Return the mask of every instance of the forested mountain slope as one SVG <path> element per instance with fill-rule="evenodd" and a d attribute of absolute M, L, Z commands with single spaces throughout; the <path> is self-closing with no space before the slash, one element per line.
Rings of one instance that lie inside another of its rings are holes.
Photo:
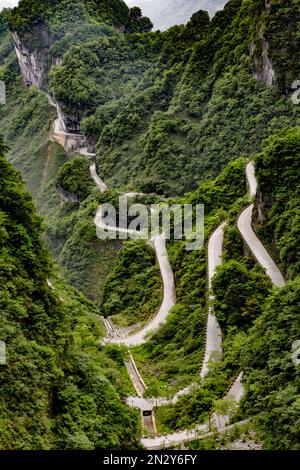
<path fill-rule="evenodd" d="M 98 171 L 110 187 L 121 188 L 125 185 L 130 189 L 167 195 L 182 194 L 197 187 L 198 183 L 218 174 L 228 161 L 241 155 L 250 155 L 259 150 L 263 138 L 288 125 L 296 125 L 300 109 L 290 99 L 292 83 L 297 76 L 300 61 L 297 34 L 297 13 L 300 4 L 283 1 L 267 4 L 258 0 L 248 2 L 232 1 L 210 21 L 206 13 L 198 12 L 186 26 L 175 27 L 164 33 L 120 33 L 131 20 L 130 30 L 150 27 L 137 19 L 122 2 L 109 13 L 102 1 L 101 15 L 95 6 L 78 1 L 75 6 L 65 1 L 38 3 L 37 22 L 31 11 L 32 2 L 22 1 L 19 8 L 9 15 L 9 23 L 14 35 L 24 78 L 27 85 L 34 84 L 52 94 L 59 106 L 64 126 L 71 132 L 83 132 L 91 150 L 96 144 Z M 114 257 L 119 248 L 118 244 L 105 246 L 96 239 L 90 217 L 97 202 L 86 204 L 81 211 L 77 204 L 61 205 L 56 189 L 56 177 L 67 156 L 48 140 L 51 124 L 55 118 L 55 112 L 34 86 L 24 90 L 21 84 L 16 56 L 12 49 L 10 35 L 3 21 L 1 47 L 4 64 L 1 70 L 9 91 L 7 108 L 2 110 L 2 126 L 12 148 L 10 160 L 21 169 L 30 188 L 38 199 L 38 208 L 48 219 L 47 239 L 72 283 L 93 299 L 101 299 L 104 278 L 114 267 Z M 32 20 L 32 31 L 27 31 L 27 22 Z M 85 184 L 85 197 L 91 186 Z M 80 186 L 78 180 L 73 187 Z M 76 255 L 80 245 L 80 256 Z"/>
<path fill-rule="evenodd" d="M 96 10 L 85 7 L 84 1 L 72 6 L 72 14 L 77 17 L 74 23 L 66 0 L 52 3 L 53 14 L 50 18 L 43 10 L 43 3 L 39 3 L 38 15 L 43 20 L 36 24 L 23 0 L 18 10 L 10 16 L 9 21 L 26 80 L 53 93 L 60 107 L 66 128 L 73 131 L 81 128 L 91 145 L 97 144 L 97 158 L 101 173 L 110 185 L 126 184 L 146 192 L 164 193 L 168 195 L 180 194 L 195 187 L 202 180 L 216 175 L 227 162 L 240 154 L 248 155 L 259 150 L 261 140 L 280 128 L 294 124 L 298 117 L 298 110 L 290 101 L 291 88 L 299 70 L 299 48 L 297 32 L 297 13 L 300 5 L 296 0 L 272 2 L 266 6 L 264 0 L 232 0 L 210 21 L 206 12 L 197 12 L 186 26 L 177 26 L 164 33 L 130 34 L 125 32 L 146 31 L 151 27 L 131 9 L 132 20 L 125 5 L 118 7 L 116 18 L 108 19 L 108 12 L 104 16 L 106 23 L 99 21 Z M 120 33 L 106 24 L 117 24 L 125 33 Z M 26 24 L 33 20 L 33 32 L 26 31 Z M 69 34 L 61 32 L 63 23 Z"/>
<path fill-rule="evenodd" d="M 138 446 L 139 428 L 137 413 L 120 402 L 132 392 L 122 363 L 123 352 L 111 346 L 98 346 L 103 333 L 99 313 L 126 327 L 147 321 L 157 312 L 163 291 L 155 252 L 144 242 L 100 241 L 93 222 L 98 205 L 109 201 L 117 206 L 118 196 L 130 190 L 145 194 L 135 199 L 146 204 L 162 200 L 205 205 L 205 244 L 202 250 L 187 252 L 184 241 L 169 241 L 167 248 L 176 283 L 176 304 L 163 327 L 144 344 L 132 352 L 146 383 L 148 396 L 169 395 L 199 380 L 199 370 L 204 353 L 207 313 L 210 303 L 207 281 L 207 243 L 214 230 L 226 220 L 222 263 L 214 280 L 214 308 L 221 327 L 224 353 L 222 360 L 214 364 L 198 392 L 184 397 L 175 405 L 157 411 L 157 425 L 161 432 L 174 431 L 206 420 L 240 369 L 244 369 L 246 394 L 235 419 L 257 416 L 256 431 L 265 448 L 299 448 L 299 367 L 291 361 L 293 343 L 299 339 L 299 177 L 299 106 L 291 100 L 292 85 L 299 75 L 299 0 L 232 0 L 211 19 L 205 11 L 196 12 L 186 25 L 176 26 L 164 32 L 151 32 L 152 22 L 137 8 L 129 9 L 122 0 L 47 0 L 39 1 L 21 0 L 18 8 L 0 14 L 0 79 L 7 83 L 7 104 L 0 107 L 0 122 L 7 146 L 7 159 L 20 170 L 37 204 L 38 212 L 45 216 L 46 240 L 62 271 L 58 276 L 42 241 L 41 222 L 28 195 L 20 186 L 19 176 L 2 156 L 1 184 L 2 200 L 1 232 L 3 289 L 3 337 L 13 358 L 0 372 L 5 390 L 2 406 L 3 428 L 1 447 L 9 449 L 14 438 L 15 448 L 128 448 Z M 244 165 L 253 158 L 259 185 L 254 205 L 253 226 L 288 282 L 282 290 L 274 290 L 262 267 L 250 255 L 236 227 L 238 216 L 248 203 Z M 96 169 L 110 189 L 102 194 L 90 177 L 88 159 L 77 154 L 83 141 L 88 154 L 96 153 Z M 73 138 L 75 144 L 70 146 L 53 142 L 53 121 L 58 119 L 61 130 Z M 7 409 L 8 392 L 14 390 L 11 410 Z M 65 276 L 83 295 L 69 287 L 61 276 Z M 34 384 L 29 378 L 36 363 Z M 29 393 L 38 399 L 28 400 Z"/>
<path fill-rule="evenodd" d="M 99 349 L 98 340 L 103 334 L 101 322 L 93 305 L 57 278 L 48 252 L 42 242 L 41 218 L 37 216 L 31 197 L 24 189 L 20 176 L 5 159 L 5 150 L 1 139 L 0 144 L 0 164 L 1 200 L 0 204 L 1 234 L 0 250 L 1 270 L 1 323 L 1 340 L 6 342 L 7 364 L 1 365 L 0 376 L 1 388 L 0 421 L 0 445 L 2 449 L 97 448 L 121 448 L 126 440 L 129 447 L 136 446 L 138 434 L 137 415 L 122 404 L 121 398 L 130 390 L 118 351 L 105 354 Z"/>

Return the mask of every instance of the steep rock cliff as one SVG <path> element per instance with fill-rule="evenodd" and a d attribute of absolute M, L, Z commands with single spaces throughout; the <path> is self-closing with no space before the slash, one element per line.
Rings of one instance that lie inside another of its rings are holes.
<path fill-rule="evenodd" d="M 268 87 L 272 87 L 275 83 L 276 78 L 275 77 L 275 73 L 272 62 L 268 55 L 269 43 L 263 38 L 261 38 L 260 49 L 261 49 L 259 57 L 254 55 L 254 62 L 255 70 L 253 75 L 255 79 L 263 83 Z M 255 54 L 255 45 L 252 49 L 252 54 Z"/>
<path fill-rule="evenodd" d="M 32 32 L 21 35 L 17 31 L 12 32 L 13 42 L 18 59 L 21 73 L 23 78 L 24 84 L 29 87 L 33 85 L 42 91 L 47 91 L 48 78 L 48 74 L 52 66 L 60 65 L 61 61 L 60 57 L 51 56 L 50 49 L 54 41 L 44 25 L 41 24 L 33 28 Z M 62 105 L 52 96 L 48 95 L 49 104 L 56 108 L 59 122 L 58 126 L 61 131 L 69 133 L 78 133 L 80 129 L 80 121 L 77 116 L 64 112 Z"/>
<path fill-rule="evenodd" d="M 274 201 L 272 194 L 267 192 L 263 192 L 259 187 L 258 189 L 255 202 L 253 214 L 253 223 L 258 226 L 263 226 L 267 223 L 268 219 L 268 213 Z"/>
<path fill-rule="evenodd" d="M 21 38 L 21 37 L 16 31 L 12 33 L 13 41 L 16 53 L 19 61 L 20 67 L 24 82 L 28 86 L 34 85 L 41 89 L 43 89 L 45 85 L 47 74 L 47 68 L 49 68 L 47 61 L 47 56 L 46 52 L 49 48 L 51 44 L 51 38 L 46 29 L 41 26 L 35 26 L 30 34 L 28 33 Z M 33 39 L 37 46 L 30 47 L 29 45 Z"/>

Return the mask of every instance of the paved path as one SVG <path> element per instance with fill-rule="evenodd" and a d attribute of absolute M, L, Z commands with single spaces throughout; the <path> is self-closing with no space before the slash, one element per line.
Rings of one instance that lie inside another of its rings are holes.
<path fill-rule="evenodd" d="M 142 344 L 147 340 L 147 336 L 154 332 L 166 320 L 171 308 L 176 304 L 174 276 L 168 259 L 164 234 L 152 239 L 156 251 L 164 286 L 164 293 L 162 305 L 154 319 L 139 332 L 125 338 L 117 337 L 112 324 L 108 319 L 103 320 L 108 333 L 115 336 L 110 342 L 132 346 Z M 279 270 L 253 231 L 251 224 L 253 208 L 253 203 L 243 211 L 238 220 L 238 227 L 242 236 L 257 260 L 265 269 L 274 284 L 280 287 L 284 285 L 285 281 Z M 197 439 L 209 432 L 212 424 L 221 432 L 225 432 L 231 428 L 228 424 L 230 417 L 213 414 L 210 423 L 199 425 L 191 430 L 186 430 L 152 438 L 142 438 L 141 443 L 148 449 L 154 449 L 167 448 L 180 443 Z M 129 357 L 125 364 L 139 397 L 129 397 L 127 403 L 147 412 L 152 411 L 142 420 L 151 422 L 151 429 L 155 431 L 153 407 L 165 404 L 176 403 L 180 396 L 186 393 L 190 393 L 194 384 L 181 390 L 170 399 L 162 398 L 146 400 L 142 398 L 146 388 L 142 378 L 139 373 L 130 352 Z M 222 354 L 222 340 L 220 328 L 211 307 L 208 314 L 207 335 L 205 355 L 200 375 L 203 379 L 208 371 L 208 363 L 215 353 Z M 209 289 L 211 292 L 212 280 L 218 266 L 221 262 L 223 237 L 225 222 L 223 222 L 210 237 L 208 249 L 208 273 Z M 244 388 L 242 382 L 243 372 L 240 372 L 224 399 L 231 398 L 238 403 L 244 394 Z M 246 173 L 249 190 L 249 197 L 252 198 L 256 195 L 257 187 L 253 163 L 251 161 L 246 168 Z M 97 174 L 95 163 L 90 168 L 91 175 L 99 189 L 104 193 L 108 188 Z M 58 135 L 68 135 L 62 127 L 60 117 L 54 122 L 54 132 Z M 106 227 L 102 220 L 101 206 L 96 213 L 95 224 L 101 228 Z M 86 148 L 81 148 L 80 153 L 90 158 L 94 157 L 94 154 L 89 153 Z M 56 108 L 59 116 L 59 109 L 48 94 L 49 103 Z M 139 193 L 128 193 L 123 197 L 133 197 Z M 116 231 L 125 230 L 114 227 L 109 227 Z"/>
<path fill-rule="evenodd" d="M 145 429 L 147 431 L 148 435 L 156 435 L 155 417 L 153 412 L 150 412 L 152 413 L 142 415 L 143 423 L 143 429 Z"/>
<path fill-rule="evenodd" d="M 209 422 L 199 425 L 192 429 L 180 431 L 166 435 L 154 437 L 155 438 L 144 438 L 140 441 L 144 447 L 148 449 L 158 449 L 169 448 L 175 445 L 181 444 L 181 443 L 199 439 L 205 433 L 210 432 L 212 426 L 221 431 L 227 426 L 230 419 L 230 416 L 219 416 L 214 414 Z M 243 395 L 244 391 L 242 381 L 243 373 L 241 372 L 233 383 L 225 397 L 225 399 L 232 399 L 238 403 Z"/>
<path fill-rule="evenodd" d="M 136 346 L 144 343 L 147 341 L 147 337 L 155 332 L 161 325 L 165 323 L 172 307 L 175 305 L 176 300 L 174 276 L 168 257 L 166 246 L 166 241 L 163 234 L 156 237 L 152 240 L 156 253 L 160 269 L 163 282 L 163 300 L 159 310 L 155 317 L 143 328 L 138 332 L 129 336 L 121 338 L 112 338 L 107 341 L 114 344 L 123 344 L 127 346 Z M 126 229 L 117 229 L 121 231 Z M 99 210 L 101 213 L 101 208 Z"/>
<path fill-rule="evenodd" d="M 216 317 L 211 306 L 209 308 L 207 323 L 206 338 L 205 354 L 200 374 L 202 379 L 205 377 L 209 369 L 209 362 L 211 359 L 218 360 L 222 355 L 222 335 L 220 327 Z M 218 267 L 222 261 L 222 249 L 224 234 L 224 230 L 226 222 L 223 222 L 213 233 L 209 239 L 208 248 L 208 280 L 211 299 L 213 298 L 212 293 L 212 281 Z"/>
<path fill-rule="evenodd" d="M 279 269 L 255 233 L 252 228 L 252 216 L 254 205 L 252 204 L 243 211 L 238 219 L 238 228 L 244 240 L 258 262 L 265 270 L 274 285 L 278 287 L 282 287 L 285 285 L 285 281 Z M 254 172 L 254 166 L 251 161 L 246 168 L 246 173 L 250 195 L 251 197 L 255 196 L 257 189 L 257 184 Z"/>
<path fill-rule="evenodd" d="M 134 192 L 130 192 L 126 193 L 122 196 L 128 198 L 133 198 L 139 196 L 145 196 L 145 194 L 144 193 Z"/>
<path fill-rule="evenodd" d="M 107 191 L 107 187 L 105 183 L 103 181 L 98 175 L 96 169 L 96 164 L 92 164 L 90 167 L 90 173 L 95 183 L 100 190 L 102 192 L 103 192 Z"/>
<path fill-rule="evenodd" d="M 272 282 L 275 286 L 282 287 L 285 285 L 285 281 L 282 275 L 277 266 L 254 232 L 251 225 L 252 221 L 253 203 L 243 211 L 238 220 L 238 228 L 244 240 L 250 249 L 254 256 L 258 262 L 265 270 L 267 274 L 270 278 Z"/>

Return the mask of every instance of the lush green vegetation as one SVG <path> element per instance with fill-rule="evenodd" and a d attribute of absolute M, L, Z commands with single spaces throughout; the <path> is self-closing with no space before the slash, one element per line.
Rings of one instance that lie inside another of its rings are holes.
<path fill-rule="evenodd" d="M 123 368 L 121 353 L 110 347 L 105 353 L 99 349 L 98 340 L 103 334 L 101 323 L 92 304 L 61 281 L 54 282 L 54 288 L 49 287 L 47 280 L 53 277 L 53 268 L 49 254 L 43 245 L 41 224 L 42 220 L 37 215 L 30 195 L 25 190 L 19 174 L 5 161 L 2 138 L 0 144 L 0 176 L 1 180 L 0 239 L 1 340 L 6 342 L 7 354 L 7 364 L 1 366 L 0 375 L 1 386 L 0 417 L 1 436 L 0 441 L 1 449 L 83 449 L 136 447 L 139 429 L 136 412 L 125 407 L 120 400 L 131 390 Z"/>
<path fill-rule="evenodd" d="M 72 193 L 79 197 L 80 200 L 86 199 L 91 192 L 94 185 L 89 173 L 89 168 L 90 164 L 84 156 L 78 156 L 65 163 L 60 169 L 57 176 L 57 186 L 61 188 L 67 192 Z"/>
<path fill-rule="evenodd" d="M 13 9 L 9 17 L 9 25 L 11 29 L 22 33 L 28 32 L 33 25 L 38 25 L 44 22 L 59 26 L 66 21 L 70 23 L 75 20 L 78 22 L 88 19 L 99 19 L 115 26 L 128 26 L 130 31 L 143 30 L 140 24 L 138 27 L 140 13 L 140 9 L 129 9 L 122 0 L 78 0 L 74 1 L 66 0 L 42 0 L 38 1 L 30 0 L 20 0 L 18 7 Z M 151 23 L 148 19 L 144 18 L 141 23 L 147 30 L 152 27 Z"/>
<path fill-rule="evenodd" d="M 247 414 L 253 415 L 259 413 L 259 429 L 265 448 L 272 449 L 299 449 L 299 364 L 293 363 L 292 358 L 293 349 L 292 348 L 293 342 L 298 341 L 300 333 L 299 310 L 300 296 L 300 281 L 298 276 L 294 281 L 290 281 L 285 288 L 274 293 L 267 301 L 264 306 L 262 315 L 258 318 L 246 339 L 242 354 L 242 366 L 246 368 L 247 374 L 247 395 L 243 406 Z"/>
<path fill-rule="evenodd" d="M 294 80 L 299 76 L 300 63 L 299 37 L 297 33 L 299 26 L 298 20 L 300 12 L 300 6 L 298 1 L 291 2 L 287 0 L 279 0 L 271 2 L 266 14 L 266 22 L 265 37 L 270 45 L 270 57 L 274 65 L 276 73 L 276 80 L 279 88 L 284 92 L 291 87 Z"/>
<path fill-rule="evenodd" d="M 290 201 L 293 201 L 294 209 L 299 210 L 299 186 L 296 167 L 299 160 L 299 128 L 293 128 L 275 135 L 264 143 L 263 152 L 256 157 L 256 165 L 259 181 L 259 191 L 256 202 L 256 212 L 263 215 L 263 220 L 268 220 L 265 231 L 260 226 L 260 234 L 264 234 L 266 241 L 270 240 L 270 234 L 276 234 L 276 227 L 284 227 L 285 243 L 283 253 L 294 252 L 294 256 L 282 266 L 289 267 L 288 274 L 291 279 L 283 289 L 272 289 L 270 282 L 259 266 L 249 259 L 243 257 L 243 249 L 232 224 L 227 231 L 225 261 L 218 269 L 213 285 L 215 295 L 214 308 L 221 325 L 224 338 L 223 348 L 224 352 L 223 361 L 213 366 L 204 383 L 199 390 L 199 397 L 195 390 L 191 396 L 182 398 L 174 407 L 165 407 L 157 412 L 158 428 L 164 432 L 179 428 L 178 422 L 188 427 L 199 421 L 194 411 L 199 405 L 199 420 L 207 419 L 207 415 L 201 411 L 207 402 L 205 392 L 210 391 L 210 409 L 214 408 L 219 399 L 223 394 L 229 379 L 241 368 L 245 369 L 246 394 L 236 420 L 249 416 L 257 416 L 255 430 L 265 449 L 297 449 L 299 445 L 299 365 L 291 359 L 293 354 L 298 357 L 297 343 L 299 336 L 299 288 L 298 253 L 294 251 L 294 232 L 297 228 L 297 218 L 290 211 Z M 282 246 L 276 237 L 273 243 L 273 250 L 283 262 Z M 235 216 L 235 224 L 240 202 L 230 212 L 229 223 Z M 213 443 L 199 443 L 193 445 L 199 448 L 209 448 Z M 281 222 L 290 219 L 292 224 Z"/>
<path fill-rule="evenodd" d="M 136 242 L 128 241 L 123 247 L 119 254 L 114 271 L 108 277 L 104 285 L 102 307 L 103 311 L 106 316 L 112 316 L 112 320 L 121 326 L 125 326 L 132 325 L 146 321 L 158 311 L 162 298 L 162 292 L 159 268 L 156 263 L 155 254 L 154 250 L 142 241 Z"/>
<path fill-rule="evenodd" d="M 54 58 L 59 59 L 52 68 L 47 86 L 52 89 L 67 115 L 74 117 L 92 144 L 97 142 L 98 160 L 101 173 L 110 185 L 130 184 L 146 192 L 164 193 L 168 195 L 180 194 L 195 188 L 203 180 L 217 175 L 227 162 L 241 154 L 250 155 L 260 150 L 261 141 L 278 129 L 294 124 L 299 117 L 299 111 L 286 96 L 297 73 L 297 56 L 299 52 L 296 21 L 291 12 L 298 7 L 296 0 L 287 7 L 284 2 L 277 2 L 265 11 L 262 0 L 241 1 L 232 0 L 210 21 L 206 12 L 196 13 L 186 26 L 174 27 L 164 33 L 136 33 L 141 30 L 149 30 L 138 9 L 129 10 L 120 0 L 114 4 L 78 1 L 71 6 L 67 1 L 39 2 L 39 6 L 23 0 L 18 9 L 14 9 L 9 19 L 11 29 L 17 27 L 20 18 L 32 24 L 35 17 L 42 19 L 44 29 L 53 33 L 49 45 L 45 44 L 46 69 Z M 263 43 L 269 41 L 268 53 L 273 60 L 278 87 L 268 88 L 254 79 L 253 75 L 261 72 Z M 118 33 L 111 25 L 131 23 L 136 18 L 137 25 L 127 26 L 128 34 Z M 290 18 L 288 30 L 282 27 L 282 22 Z M 115 21 L 108 20 L 112 12 L 117 16 Z M 282 40 L 273 30 L 281 30 Z M 30 37 L 26 36 L 23 42 L 30 43 Z M 38 50 L 38 45 L 33 45 L 33 50 Z"/>
<path fill-rule="evenodd" d="M 298 171 L 300 152 L 300 131 L 298 127 L 284 130 L 267 140 L 261 153 L 256 160 L 256 169 L 260 190 L 257 207 L 262 213 L 261 217 L 256 211 L 256 223 L 261 232 L 263 227 L 263 234 L 272 251 L 278 259 L 287 278 L 292 278 L 299 272 L 300 262 L 300 252 L 298 243 L 300 228 L 300 214 L 299 201 L 300 187 L 298 175 Z"/>
<path fill-rule="evenodd" d="M 157 396 L 168 396 L 197 379 L 204 352 L 205 329 L 207 310 L 207 288 L 206 253 L 207 243 L 201 250 L 191 251 L 185 251 L 185 242 L 173 241 L 168 244 L 168 250 L 175 277 L 177 298 L 177 302 L 165 325 L 145 344 L 134 350 L 134 356 L 140 371 L 148 386 L 147 394 Z M 211 232 L 226 218 L 226 212 L 235 201 L 235 198 L 242 197 L 246 190 L 244 173 L 245 169 L 245 161 L 241 158 L 229 164 L 217 179 L 203 183 L 196 191 L 186 195 L 185 199 L 175 200 L 181 203 L 205 204 L 205 236 L 206 242 Z M 226 377 L 222 385 L 226 387 Z"/>
<path fill-rule="evenodd" d="M 218 320 L 223 331 L 227 332 L 231 328 L 235 328 L 239 330 L 247 329 L 261 313 L 262 304 L 269 293 L 271 289 L 271 282 L 266 277 L 258 265 L 251 269 L 251 263 L 244 260 L 239 262 L 235 260 L 231 260 L 222 264 L 213 280 L 213 290 L 215 293 L 215 298 L 213 304 Z"/>
<path fill-rule="evenodd" d="M 98 206 L 105 202 L 117 203 L 116 190 L 101 195 L 89 177 L 88 162 L 81 157 L 70 158 L 59 145 L 48 140 L 55 114 L 44 95 L 34 87 L 23 88 L 7 25 L 18 33 L 25 46 L 39 58 L 43 57 L 44 87 L 54 92 L 68 121 L 79 125 L 89 144 L 96 147 L 98 167 L 109 187 L 173 196 L 172 202 L 206 204 L 205 240 L 226 217 L 227 221 L 224 246 L 224 262 L 214 279 L 214 307 L 222 328 L 224 353 L 222 361 L 212 366 L 205 382 L 173 407 L 164 407 L 157 412 L 158 430 L 166 432 L 206 421 L 211 411 L 222 408 L 221 399 L 239 368 L 245 369 L 246 395 L 235 419 L 258 415 L 255 428 L 266 449 L 299 449 L 299 366 L 292 362 L 293 341 L 299 341 L 299 170 L 300 138 L 299 125 L 299 108 L 290 101 L 291 84 L 299 74 L 298 0 L 232 0 L 210 21 L 206 12 L 197 12 L 186 26 L 176 26 L 163 33 L 150 33 L 151 23 L 137 8 L 129 10 L 121 0 L 48 0 L 38 1 L 21 0 L 18 8 L 0 15 L 0 80 L 7 82 L 8 104 L 0 109 L 1 129 L 10 147 L 8 158 L 22 173 L 42 215 L 46 215 L 46 238 L 67 279 L 124 327 L 147 320 L 157 309 L 161 300 L 161 281 L 153 250 L 142 242 L 124 243 L 97 240 L 93 219 Z M 125 407 L 122 401 L 132 390 L 124 370 L 121 351 L 113 347 L 101 348 L 98 341 L 103 333 L 96 306 L 57 277 L 42 239 L 41 221 L 17 174 L 3 158 L 5 147 L 0 141 L 1 190 L 0 225 L 1 338 L 7 342 L 8 364 L 1 367 L 0 440 L 1 448 L 128 448 L 136 446 L 139 434 L 138 413 Z M 183 241 L 168 242 L 168 250 L 176 280 L 177 303 L 165 325 L 146 344 L 133 350 L 138 366 L 148 386 L 148 396 L 168 395 L 197 379 L 203 355 L 207 307 L 206 250 L 187 252 Z M 235 219 L 246 204 L 245 159 L 255 154 L 259 188 L 254 211 L 255 228 L 288 280 L 286 287 L 276 292 L 259 266 L 245 254 Z M 266 52 L 276 74 L 273 88 L 259 81 Z M 57 188 L 76 194 L 80 200 L 75 204 L 61 201 Z M 46 282 L 51 278 L 54 289 Z"/>

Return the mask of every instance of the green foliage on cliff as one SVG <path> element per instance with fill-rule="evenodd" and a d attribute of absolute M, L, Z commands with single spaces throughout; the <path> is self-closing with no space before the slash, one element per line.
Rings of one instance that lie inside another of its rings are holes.
<path fill-rule="evenodd" d="M 99 349 L 99 339 L 103 334 L 103 328 L 93 305 L 59 279 L 53 280 L 54 273 L 51 260 L 42 240 L 42 220 L 36 213 L 31 197 L 25 190 L 20 176 L 5 159 L 3 142 L 0 138 L 0 235 L 0 276 L 1 306 L 0 339 L 6 343 L 7 363 L 0 366 L 1 395 L 0 402 L 0 445 L 2 449 L 64 449 L 125 448 L 136 447 L 139 429 L 136 412 L 125 407 L 120 398 L 131 391 L 126 375 L 122 367 L 122 359 L 119 353 L 110 349 L 106 353 Z M 49 284 L 51 277 L 53 284 Z"/>
<path fill-rule="evenodd" d="M 263 208 L 264 221 L 258 221 L 263 227 L 263 233 L 270 245 L 274 247 L 278 250 L 279 260 L 287 277 L 292 278 L 299 272 L 300 264 L 300 253 L 298 241 L 300 232 L 300 205 L 299 201 L 300 187 L 298 174 L 299 170 L 300 148 L 300 127 L 289 128 L 273 136 L 264 143 L 263 151 L 256 160 L 256 171 L 258 179 L 260 199 L 257 204 Z"/>
<path fill-rule="evenodd" d="M 299 316 L 300 294 L 300 281 L 299 276 L 294 280 L 290 282 L 282 289 L 276 292 L 268 299 L 263 308 L 263 313 L 249 332 L 242 355 L 242 364 L 247 370 L 247 395 L 244 404 L 244 408 L 249 415 L 259 414 L 259 426 L 260 434 L 266 449 L 275 449 L 282 450 L 299 449 L 300 384 L 299 363 L 299 348 L 300 326 Z M 297 344 L 294 348 L 293 343 Z"/>
<path fill-rule="evenodd" d="M 213 305 L 221 326 L 223 335 L 223 360 L 218 364 L 213 365 L 201 388 L 192 391 L 191 395 L 181 398 L 175 406 L 164 407 L 158 410 L 156 416 L 160 432 L 169 432 L 207 420 L 208 410 L 214 408 L 217 399 L 224 395 L 229 380 L 241 367 L 245 372 L 245 384 L 246 394 L 236 420 L 249 416 L 258 416 L 255 427 L 258 438 L 266 449 L 297 449 L 299 440 L 298 424 L 299 416 L 299 366 L 297 362 L 299 355 L 299 347 L 298 343 L 300 323 L 297 314 L 299 307 L 299 274 L 297 252 L 285 264 L 289 269 L 289 277 L 294 278 L 282 289 L 272 289 L 270 281 L 254 261 L 243 257 L 243 248 L 238 234 L 233 233 L 233 226 L 226 238 L 226 260 L 218 269 L 213 282 L 214 301 Z M 293 252 L 295 246 L 293 229 L 297 231 L 297 217 L 290 210 L 290 200 L 294 211 L 299 211 L 298 184 L 299 138 L 299 128 L 292 128 L 275 135 L 264 143 L 263 152 L 256 157 L 256 168 L 259 179 L 259 191 L 256 202 L 256 210 L 260 210 L 268 220 L 266 235 L 276 232 L 279 227 L 284 230 L 285 248 L 284 252 L 277 236 L 273 247 L 278 247 L 280 259 L 284 260 L 283 253 Z M 245 203 L 237 191 L 232 208 L 228 204 L 227 209 L 235 224 L 237 215 Z M 208 202 L 213 199 L 212 195 L 219 193 L 213 184 Z M 215 199 L 216 207 L 220 207 L 221 200 Z M 234 260 L 229 259 L 232 252 Z M 262 226 L 259 234 L 264 233 Z M 155 394 L 155 387 L 150 391 Z M 199 416 L 194 410 L 199 410 Z M 262 204 L 263 200 L 269 204 Z M 230 185 L 232 192 L 234 187 Z"/>
<path fill-rule="evenodd" d="M 156 263 L 155 254 L 154 250 L 141 241 L 137 242 L 127 241 L 119 253 L 114 270 L 108 277 L 104 285 L 102 307 L 103 311 L 106 316 L 112 316 L 112 320 L 121 326 L 126 326 L 142 322 L 152 317 L 159 309 L 162 298 L 162 292 L 159 268 Z"/>
<path fill-rule="evenodd" d="M 243 329 L 247 329 L 260 314 L 264 299 L 268 296 L 271 289 L 271 283 L 258 266 L 253 269 L 249 263 L 232 260 L 221 264 L 213 281 L 213 292 L 215 293 L 213 305 L 217 317 L 222 330 L 226 332 L 230 328 Z"/>
<path fill-rule="evenodd" d="M 84 156 L 78 156 L 65 163 L 60 169 L 57 176 L 57 185 L 66 191 L 74 194 L 80 198 L 81 200 L 86 198 L 90 193 L 94 185 L 94 184 L 89 173 L 89 168 L 90 164 Z"/>

